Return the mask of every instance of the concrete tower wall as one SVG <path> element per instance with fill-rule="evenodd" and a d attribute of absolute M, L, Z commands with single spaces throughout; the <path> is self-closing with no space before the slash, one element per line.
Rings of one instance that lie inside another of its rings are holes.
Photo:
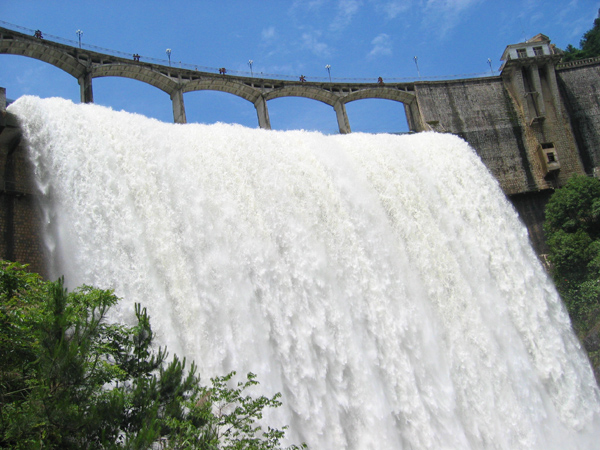
<path fill-rule="evenodd" d="M 491 78 L 437 82 L 415 83 L 415 90 L 422 119 L 434 131 L 454 133 L 462 137 L 473 147 L 499 183 L 506 194 L 525 192 L 537 188 L 532 166 L 526 147 L 524 135 L 519 118 L 500 77 Z"/>
<path fill-rule="evenodd" d="M 592 63 L 586 65 L 573 63 L 560 67 L 557 71 L 557 75 L 561 92 L 570 121 L 574 136 L 585 171 L 590 174 L 594 172 L 594 168 L 600 167 L 600 58 Z"/>

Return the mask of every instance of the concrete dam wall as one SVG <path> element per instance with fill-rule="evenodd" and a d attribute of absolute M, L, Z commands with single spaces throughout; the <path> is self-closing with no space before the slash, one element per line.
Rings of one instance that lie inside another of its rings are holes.
<path fill-rule="evenodd" d="M 482 78 L 441 81 L 421 81 L 396 85 L 368 84 L 305 83 L 276 80 L 245 79 L 206 73 L 187 74 L 185 70 L 163 67 L 145 67 L 144 77 L 151 73 L 180 93 L 195 88 L 224 90 L 235 95 L 243 95 L 257 106 L 260 128 L 268 127 L 267 100 L 284 96 L 301 96 L 325 102 L 333 106 L 342 133 L 351 132 L 345 111 L 345 103 L 366 98 L 386 98 L 404 103 L 410 128 L 413 132 L 432 131 L 455 134 L 466 140 L 475 150 L 520 214 L 529 231 L 531 240 L 539 255 L 546 252 L 542 228 L 544 207 L 553 190 L 561 186 L 574 174 L 600 175 L 600 58 L 561 65 L 560 55 L 545 36 L 539 35 L 526 42 L 508 46 L 503 57 L 504 63 L 500 75 Z M 41 250 L 35 240 L 38 235 L 33 197 L 24 149 L 19 143 L 19 132 L 13 117 L 3 113 L 0 129 L 0 163 L 3 207 L 0 219 L 1 256 L 41 267 Z M 105 55 L 88 55 L 64 45 L 37 41 L 33 38 L 7 30 L 2 30 L 0 53 L 9 53 L 43 59 L 40 46 L 51 47 L 57 60 L 73 59 L 94 61 L 93 72 L 76 74 L 80 83 L 84 79 L 86 89 L 82 89 L 82 101 L 89 101 L 94 73 L 99 76 L 110 66 L 112 71 L 121 70 L 113 76 L 130 76 L 140 62 L 121 60 Z M 183 97 L 174 96 L 174 109 L 183 108 Z M 5 111 L 5 90 L 0 90 L 0 110 Z M 188 83 L 178 87 L 176 80 L 185 81 L 189 74 Z"/>

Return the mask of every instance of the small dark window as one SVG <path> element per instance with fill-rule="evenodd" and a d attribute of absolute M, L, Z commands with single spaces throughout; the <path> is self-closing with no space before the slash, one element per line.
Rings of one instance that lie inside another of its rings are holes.
<path fill-rule="evenodd" d="M 526 58 L 527 56 L 527 50 L 524 48 L 520 48 L 522 49 L 517 49 L 517 57 L 520 58 Z"/>
<path fill-rule="evenodd" d="M 550 143 L 542 143 L 541 145 L 542 149 L 547 149 L 554 148 L 554 146 L 552 142 L 548 142 Z"/>
<path fill-rule="evenodd" d="M 547 154 L 547 158 L 549 163 L 556 162 L 555 154 L 552 152 L 548 152 Z"/>
<path fill-rule="evenodd" d="M 543 56 L 543 49 L 540 45 L 539 47 L 534 47 L 533 49 L 535 57 L 536 56 Z"/>

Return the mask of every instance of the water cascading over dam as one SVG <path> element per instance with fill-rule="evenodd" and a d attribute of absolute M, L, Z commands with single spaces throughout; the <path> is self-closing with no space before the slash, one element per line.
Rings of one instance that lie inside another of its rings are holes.
<path fill-rule="evenodd" d="M 172 352 L 196 361 L 204 378 L 233 371 L 257 373 L 265 396 L 281 391 L 284 405 L 267 418 L 275 426 L 290 424 L 288 435 L 293 442 L 305 441 L 312 449 L 592 449 L 600 442 L 600 397 L 589 364 L 580 349 L 560 300 L 529 244 L 526 231 L 499 188 L 471 148 L 457 137 L 430 133 L 404 136 L 359 134 L 328 136 L 303 131 L 275 132 L 230 125 L 174 125 L 93 105 L 74 105 L 66 100 L 23 97 L 8 108 L 20 118 L 41 194 L 46 243 L 54 276 L 64 275 L 71 288 L 84 283 L 112 289 L 123 299 L 112 320 L 130 321 L 135 301 L 147 307 L 160 342 Z"/>

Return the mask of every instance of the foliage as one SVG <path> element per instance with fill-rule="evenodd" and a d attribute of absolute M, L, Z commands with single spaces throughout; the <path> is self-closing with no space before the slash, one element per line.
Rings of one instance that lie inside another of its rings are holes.
<path fill-rule="evenodd" d="M 262 411 L 266 408 L 275 408 L 281 405 L 279 393 L 271 398 L 263 396 L 256 398 L 243 394 L 246 390 L 258 384 L 255 374 L 249 373 L 245 382 L 238 382 L 235 388 L 227 387 L 236 372 L 232 372 L 222 377 L 211 378 L 211 386 L 202 388 L 199 394 L 187 401 L 186 406 L 197 414 L 199 419 L 206 421 L 205 432 L 201 434 L 188 422 L 175 419 L 169 422 L 177 442 L 181 443 L 186 448 L 241 450 L 246 449 L 279 449 L 280 441 L 284 436 L 286 427 L 281 430 L 269 427 L 265 432 L 255 421 L 262 419 L 263 415 Z M 300 447 L 292 445 L 288 450 L 297 450 L 307 447 L 303 443 Z"/>
<path fill-rule="evenodd" d="M 38 275 L 28 273 L 18 264 L 2 262 L 0 266 L 0 442 L 0 448 L 27 449 L 145 449 L 153 448 L 186 449 L 279 449 L 285 431 L 269 428 L 265 433 L 257 423 L 265 408 L 280 406 L 278 396 L 253 398 L 243 392 L 257 383 L 253 374 L 233 389 L 228 386 L 234 374 L 214 378 L 210 387 L 202 387 L 194 365 L 186 372 L 186 362 L 174 356 L 168 363 L 166 350 L 153 348 L 153 335 L 147 311 L 136 304 L 135 311 L 137 322 L 133 327 L 106 323 L 107 311 L 119 301 L 112 292 L 85 286 L 68 293 L 61 280 L 46 283 Z"/>
<path fill-rule="evenodd" d="M 600 338 L 598 334 L 600 330 L 600 181 L 594 178 L 585 176 L 573 176 L 565 186 L 555 192 L 549 201 L 545 210 L 546 217 L 544 228 L 549 249 L 549 257 L 552 267 L 552 276 L 570 315 L 574 327 L 587 350 L 598 378 L 600 374 Z"/>
<path fill-rule="evenodd" d="M 564 52 L 563 61 L 564 62 L 589 58 L 600 56 L 600 9 L 599 11 L 599 17 L 594 20 L 593 28 L 586 32 L 580 42 L 579 48 L 574 47 L 573 45 L 569 44 Z"/>

